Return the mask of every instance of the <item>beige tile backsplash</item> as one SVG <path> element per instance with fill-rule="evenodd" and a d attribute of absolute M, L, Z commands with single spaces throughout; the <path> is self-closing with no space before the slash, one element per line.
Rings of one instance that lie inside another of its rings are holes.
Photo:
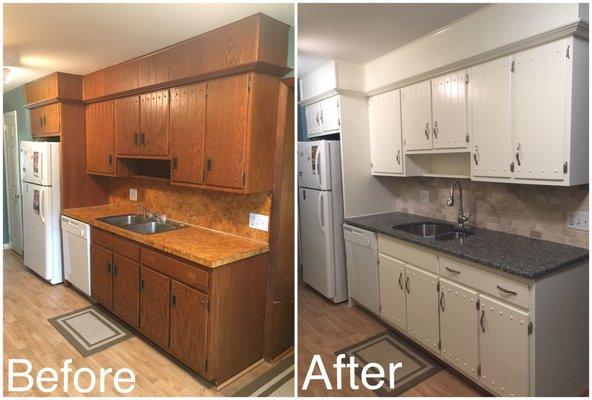
<path fill-rule="evenodd" d="M 567 214 L 574 211 L 588 211 L 588 185 L 564 188 L 560 187 L 476 182 L 462 180 L 464 206 L 465 214 L 472 213 L 469 225 L 557 242 L 582 247 L 588 248 L 588 232 L 566 228 Z M 458 212 L 458 189 L 455 194 L 455 205 L 449 208 L 446 203 L 452 179 L 408 177 L 392 179 L 393 191 L 396 196 L 396 210 L 403 212 L 455 222 Z M 430 202 L 426 204 L 420 202 L 420 190 L 428 190 Z"/>

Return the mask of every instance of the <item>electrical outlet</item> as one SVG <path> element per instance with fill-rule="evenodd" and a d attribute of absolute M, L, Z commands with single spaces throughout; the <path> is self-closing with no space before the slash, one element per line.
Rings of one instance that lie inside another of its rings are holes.
<path fill-rule="evenodd" d="M 269 216 L 254 213 L 250 213 L 249 216 L 249 227 L 255 229 L 261 230 L 264 231 L 268 231 L 269 223 Z"/>
<path fill-rule="evenodd" d="M 131 188 L 129 190 L 129 199 L 133 201 L 137 201 L 137 189 Z"/>
<path fill-rule="evenodd" d="M 588 231 L 589 229 L 588 212 L 579 211 L 577 212 L 569 213 L 567 217 L 567 227 L 573 229 L 585 231 Z"/>
<path fill-rule="evenodd" d="M 423 203 L 429 203 L 429 191 L 427 190 L 420 190 L 420 202 Z"/>

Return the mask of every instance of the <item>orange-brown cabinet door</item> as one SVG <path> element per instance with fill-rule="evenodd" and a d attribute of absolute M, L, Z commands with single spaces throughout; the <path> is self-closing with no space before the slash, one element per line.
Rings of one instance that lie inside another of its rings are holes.
<path fill-rule="evenodd" d="M 128 97 L 115 99 L 113 104 L 114 112 L 114 128 L 115 150 L 115 155 L 135 155 L 139 154 L 139 131 L 140 117 L 139 96 L 132 96 Z"/>
<path fill-rule="evenodd" d="M 92 244 L 91 249 L 91 297 L 108 309 L 112 309 L 113 305 L 113 290 L 112 267 L 112 252 L 94 244 Z"/>
<path fill-rule="evenodd" d="M 86 141 L 87 163 L 87 172 L 111 175 L 115 172 L 114 163 L 115 163 L 114 156 L 113 117 L 113 101 L 107 101 L 90 104 L 86 106 Z"/>
<path fill-rule="evenodd" d="M 43 135 L 43 106 L 38 108 L 34 108 L 30 110 L 30 117 L 31 133 L 33 137 Z"/>
<path fill-rule="evenodd" d="M 141 267 L 140 272 L 140 331 L 155 342 L 164 348 L 168 348 L 169 340 L 169 313 L 170 291 L 170 279 L 167 277 L 147 268 Z"/>
<path fill-rule="evenodd" d="M 206 113 L 204 182 L 209 185 L 233 188 L 242 188 L 244 184 L 246 136 L 247 127 L 248 87 L 248 74 L 242 74 L 209 81 Z"/>
<path fill-rule="evenodd" d="M 114 253 L 113 256 L 113 310 L 120 318 L 132 326 L 137 328 L 139 317 L 139 266 L 137 262 L 133 261 Z"/>
<path fill-rule="evenodd" d="M 170 333 L 170 344 L 169 351 L 188 365 L 201 372 L 205 372 L 205 367 L 207 336 L 208 306 L 208 296 L 198 291 L 172 280 L 171 286 Z"/>
<path fill-rule="evenodd" d="M 43 131 L 45 135 L 59 134 L 61 130 L 61 107 L 60 103 L 55 103 L 43 107 Z"/>
<path fill-rule="evenodd" d="M 141 154 L 147 156 L 158 156 L 165 157 L 169 155 L 169 90 L 163 90 L 140 95 L 140 136 Z"/>
<path fill-rule="evenodd" d="M 203 182 L 203 164 L 206 94 L 206 84 L 198 84 L 170 89 L 170 124 L 171 146 L 172 163 L 171 180 L 177 182 L 199 184 Z"/>

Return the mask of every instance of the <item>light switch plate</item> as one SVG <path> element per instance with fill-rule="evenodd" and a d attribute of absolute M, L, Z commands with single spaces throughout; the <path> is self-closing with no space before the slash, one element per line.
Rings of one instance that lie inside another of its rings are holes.
<path fill-rule="evenodd" d="M 578 230 L 587 231 L 589 230 L 588 212 L 578 211 L 579 212 L 568 213 L 567 220 L 567 227 Z"/>
<path fill-rule="evenodd" d="M 255 229 L 261 230 L 267 232 L 269 228 L 269 216 L 260 214 L 253 213 L 249 213 L 249 227 Z"/>
<path fill-rule="evenodd" d="M 420 202 L 423 203 L 429 203 L 429 191 L 427 190 L 420 190 Z"/>
<path fill-rule="evenodd" d="M 131 188 L 129 190 L 129 199 L 133 201 L 137 201 L 137 189 Z"/>

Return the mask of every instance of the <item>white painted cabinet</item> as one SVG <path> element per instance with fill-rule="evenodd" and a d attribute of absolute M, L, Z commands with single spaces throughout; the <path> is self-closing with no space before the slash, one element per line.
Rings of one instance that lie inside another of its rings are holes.
<path fill-rule="evenodd" d="M 468 88 L 468 101 L 469 131 L 471 132 L 473 149 L 471 159 L 473 180 L 479 180 L 483 178 L 502 178 L 506 180 L 511 177 L 512 122 L 511 118 L 512 102 L 512 73 L 511 68 L 512 60 L 510 56 L 473 67 L 468 70 L 469 81 Z"/>
<path fill-rule="evenodd" d="M 339 96 L 336 95 L 321 101 L 305 106 L 305 114 L 307 133 L 307 137 L 313 137 L 331 134 L 338 133 L 340 129 L 340 113 Z"/>
<path fill-rule="evenodd" d="M 440 312 L 440 326 L 441 356 L 456 367 L 475 379 L 477 378 L 478 358 L 478 312 L 476 308 L 478 299 L 477 292 L 444 278 L 440 278 L 440 296 L 439 300 Z"/>
<path fill-rule="evenodd" d="M 400 90 L 395 90 L 385 93 L 370 97 L 368 102 L 369 106 L 369 125 L 371 152 L 372 168 L 373 175 L 380 175 L 403 174 L 403 157 L 402 144 Z"/>
<path fill-rule="evenodd" d="M 405 281 L 407 310 L 407 331 L 411 337 L 423 344 L 435 353 L 439 353 L 438 345 L 439 339 L 438 293 L 437 286 L 439 276 L 406 264 L 406 277 Z"/>
<path fill-rule="evenodd" d="M 501 396 L 529 396 L 529 335 L 528 330 L 529 314 L 486 295 L 479 295 L 480 307 L 479 319 L 480 323 L 480 333 L 479 348 L 481 364 L 481 382 L 494 393 Z"/>
<path fill-rule="evenodd" d="M 432 121 L 433 149 L 460 149 L 467 148 L 470 139 L 467 130 L 467 111 L 466 94 L 467 78 L 465 69 L 438 77 L 431 80 L 432 112 Z"/>
<path fill-rule="evenodd" d="M 314 103 L 305 107 L 305 114 L 307 134 L 308 137 L 312 137 L 318 135 L 322 133 L 322 126 L 320 116 L 320 103 Z"/>
<path fill-rule="evenodd" d="M 393 258 L 380 254 L 379 257 L 379 271 L 380 293 L 381 317 L 388 321 L 403 331 L 406 331 L 406 318 L 405 273 L 405 264 Z"/>
<path fill-rule="evenodd" d="M 425 81 L 401 89 L 401 109 L 402 127 L 405 150 L 409 151 L 420 150 L 432 150 L 432 138 L 431 123 L 432 119 L 431 94 L 431 88 L 430 81 Z"/>

